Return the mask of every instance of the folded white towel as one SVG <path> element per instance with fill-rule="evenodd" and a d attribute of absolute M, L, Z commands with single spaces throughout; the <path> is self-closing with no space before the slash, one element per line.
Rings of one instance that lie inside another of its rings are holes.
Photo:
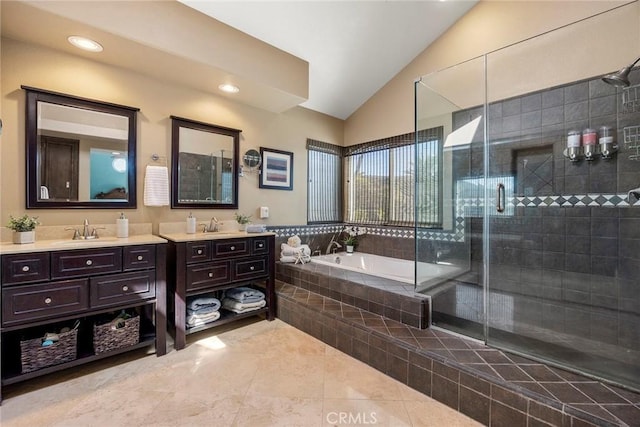
<path fill-rule="evenodd" d="M 301 245 L 297 247 L 293 247 L 285 243 L 281 243 L 281 256 L 294 256 L 300 253 L 306 256 L 311 255 L 311 251 L 309 246 L 307 244 Z"/>
<path fill-rule="evenodd" d="M 294 256 L 281 256 L 280 258 L 280 262 L 283 263 L 301 263 L 303 264 L 311 261 L 311 257 L 307 255 L 298 255 Z"/>
<path fill-rule="evenodd" d="M 148 165 L 145 170 L 144 191 L 144 206 L 169 206 L 169 189 L 168 168 L 165 166 L 156 166 Z"/>
<path fill-rule="evenodd" d="M 266 306 L 266 300 L 262 300 L 257 302 L 251 303 L 241 303 L 232 299 L 226 298 L 222 300 L 222 306 L 226 309 L 232 311 L 236 313 L 242 313 L 259 309 Z"/>
<path fill-rule="evenodd" d="M 217 312 L 209 313 L 204 315 L 200 315 L 196 314 L 187 315 L 186 320 L 186 325 L 189 327 L 194 327 L 199 326 L 215 321 L 219 319 L 221 315 L 219 311 L 215 311 Z"/>

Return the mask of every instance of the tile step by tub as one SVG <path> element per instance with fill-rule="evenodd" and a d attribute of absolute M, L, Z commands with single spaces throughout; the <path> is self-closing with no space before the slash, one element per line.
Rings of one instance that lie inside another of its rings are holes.
<path fill-rule="evenodd" d="M 567 427 L 590 426 L 640 426 L 640 395 L 620 388 L 491 348 L 472 340 L 467 340 L 440 330 L 415 328 L 329 297 L 277 280 L 278 314 L 280 319 L 421 392 L 488 426 L 502 427 L 535 426 L 560 426 Z"/>

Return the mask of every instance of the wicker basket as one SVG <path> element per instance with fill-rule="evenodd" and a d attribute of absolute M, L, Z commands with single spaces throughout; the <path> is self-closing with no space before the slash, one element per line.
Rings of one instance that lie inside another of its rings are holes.
<path fill-rule="evenodd" d="M 70 331 L 58 334 L 59 340 L 50 346 L 44 347 L 42 345 L 43 340 L 41 337 L 20 342 L 22 373 L 27 373 L 41 369 L 50 366 L 72 361 L 77 358 L 77 328 Z"/>
<path fill-rule="evenodd" d="M 139 343 L 140 329 L 140 316 L 135 316 L 125 320 L 125 326 L 117 329 L 113 328 L 111 323 L 99 325 L 94 324 L 93 333 L 93 342 L 95 354 L 99 354 L 125 347 L 133 346 Z"/>

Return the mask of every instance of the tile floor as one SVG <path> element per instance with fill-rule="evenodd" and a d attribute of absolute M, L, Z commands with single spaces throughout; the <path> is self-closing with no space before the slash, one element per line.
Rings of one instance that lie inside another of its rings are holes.
<path fill-rule="evenodd" d="M 480 426 L 469 418 L 278 320 L 267 322 L 254 318 L 189 336 L 187 348 L 177 353 L 174 349 L 160 359 L 154 355 L 126 354 L 90 365 L 71 372 L 65 371 L 3 389 L 4 400 L 0 409 L 0 423 L 3 427 L 26 426 L 128 426 L 320 426 L 343 425 L 416 426 Z"/>

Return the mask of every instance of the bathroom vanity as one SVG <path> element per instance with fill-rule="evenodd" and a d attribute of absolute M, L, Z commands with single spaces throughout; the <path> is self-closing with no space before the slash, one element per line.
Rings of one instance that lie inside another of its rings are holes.
<path fill-rule="evenodd" d="M 186 335 L 192 333 L 219 326 L 245 317 L 265 314 L 268 321 L 275 319 L 275 262 L 274 253 L 275 237 L 273 233 L 218 232 L 189 234 L 183 233 L 169 233 L 165 234 L 161 231 L 160 235 L 169 241 L 168 249 L 169 307 L 172 312 L 168 317 L 175 334 L 174 348 L 178 350 L 186 346 Z M 186 326 L 186 303 L 188 298 L 206 294 L 213 295 L 221 300 L 224 290 L 242 286 L 258 287 L 264 292 L 266 299 L 266 307 L 239 314 L 221 308 L 221 318 L 213 322 L 190 328 Z"/>
<path fill-rule="evenodd" d="M 128 351 L 153 346 L 158 357 L 166 353 L 166 257 L 167 244 L 164 239 L 149 234 L 118 238 L 87 240 L 44 240 L 29 244 L 0 244 L 2 310 L 0 327 L 2 359 L 1 384 L 5 386 Z M 112 325 L 107 350 L 95 348 L 96 325 L 124 312 L 136 320 L 133 343 L 122 346 L 118 343 L 120 331 Z M 69 346 L 65 358 L 58 358 L 56 346 L 60 345 L 67 335 L 66 329 L 73 331 L 73 337 L 64 343 Z M 54 342 L 45 343 L 47 334 L 55 334 Z"/>

